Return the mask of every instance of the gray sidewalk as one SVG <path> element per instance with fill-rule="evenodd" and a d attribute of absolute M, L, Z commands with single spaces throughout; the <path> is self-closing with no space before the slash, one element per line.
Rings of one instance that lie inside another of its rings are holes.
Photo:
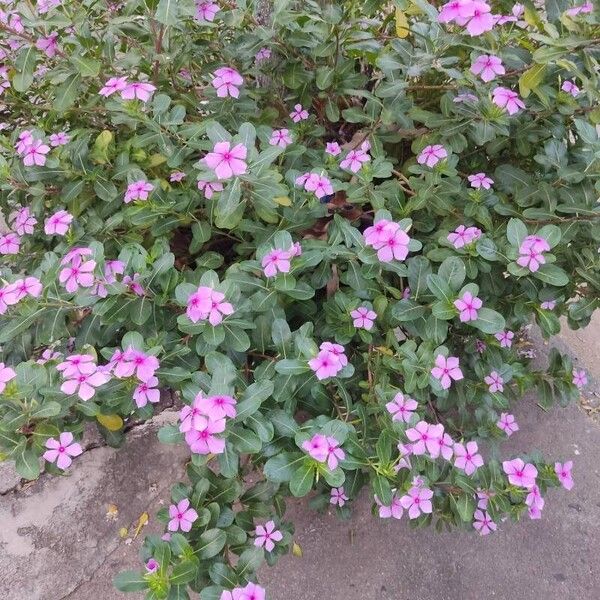
<path fill-rule="evenodd" d="M 464 533 L 435 534 L 431 529 L 413 531 L 406 521 L 383 521 L 370 515 L 370 498 L 362 497 L 355 505 L 351 521 L 340 521 L 334 514 L 318 514 L 307 509 L 302 501 L 289 500 L 289 518 L 296 522 L 296 538 L 303 551 L 303 558 L 286 557 L 274 568 L 261 570 L 260 582 L 267 587 L 268 600 L 576 600 L 600 599 L 600 424 L 578 405 L 544 414 L 529 396 L 515 412 L 521 429 L 505 446 L 506 453 L 538 449 L 556 460 L 574 460 L 575 488 L 570 492 L 561 489 L 549 492 L 541 521 L 504 522 L 495 534 L 484 538 Z M 69 477 L 44 479 L 18 491 L 11 491 L 10 469 L 0 463 L 0 599 L 5 600 L 113 600 L 140 595 L 122 595 L 112 588 L 111 578 L 119 569 L 139 567 L 138 550 L 145 533 L 159 529 L 153 517 L 161 502 L 167 501 L 169 484 L 181 477 L 186 448 L 161 445 L 153 434 L 154 424 L 133 431 L 126 446 L 116 452 L 107 448 L 96 448 L 83 454 Z M 600 382 L 600 317 L 584 332 L 565 332 L 556 343 L 578 355 L 578 364 Z M 133 539 L 135 525 L 146 510 L 151 522 Z M 586 395 L 593 400 L 599 389 L 592 384 Z M 106 515 L 110 504 L 117 505 L 117 516 Z M 166 411 L 158 420 L 174 419 L 174 414 Z M 128 527 L 128 536 L 121 538 L 118 531 Z M 543 355 L 543 343 L 538 340 L 537 346 Z"/>

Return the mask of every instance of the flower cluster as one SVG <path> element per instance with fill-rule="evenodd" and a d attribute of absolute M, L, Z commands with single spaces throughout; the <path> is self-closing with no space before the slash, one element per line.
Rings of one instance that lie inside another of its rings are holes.
<path fill-rule="evenodd" d="M 527 268 L 532 272 L 536 272 L 546 261 L 543 252 L 550 251 L 550 246 L 545 238 L 535 235 L 530 235 L 523 240 L 519 247 L 519 256 L 516 261 L 518 265 Z"/>
<path fill-rule="evenodd" d="M 223 317 L 234 313 L 233 307 L 230 303 L 225 301 L 225 294 L 219 292 L 208 286 L 199 286 L 197 290 L 188 297 L 186 313 L 189 319 L 194 323 L 203 320 L 207 320 L 213 327 L 219 324 L 223 321 Z"/>
<path fill-rule="evenodd" d="M 382 262 L 390 262 L 393 260 L 403 261 L 408 256 L 410 239 L 407 233 L 395 222 L 382 219 L 376 222 L 365 230 L 363 235 L 365 244 L 377 250 L 377 257 Z"/>
<path fill-rule="evenodd" d="M 302 449 L 306 451 L 310 457 L 321 463 L 326 463 L 328 468 L 332 471 L 337 468 L 339 461 L 345 460 L 345 451 L 341 448 L 337 439 L 331 436 L 327 436 L 320 434 L 315 434 L 308 440 L 302 443 Z"/>
<path fill-rule="evenodd" d="M 277 248 L 270 251 L 262 258 L 261 263 L 264 275 L 268 278 L 274 277 L 279 273 L 289 273 L 291 268 L 291 259 L 302 254 L 302 249 L 300 243 L 296 242 L 287 250 Z"/>
<path fill-rule="evenodd" d="M 320 199 L 333 194 L 334 192 L 330 179 L 325 175 L 309 172 L 307 172 L 302 175 L 298 176 L 295 181 L 296 185 L 302 186 L 307 192 L 313 192 L 318 199 Z"/>
<path fill-rule="evenodd" d="M 320 346 L 320 350 L 316 357 L 309 360 L 308 364 L 315 374 L 318 380 L 321 380 L 336 376 L 348 363 L 343 345 L 329 342 L 323 342 Z"/>

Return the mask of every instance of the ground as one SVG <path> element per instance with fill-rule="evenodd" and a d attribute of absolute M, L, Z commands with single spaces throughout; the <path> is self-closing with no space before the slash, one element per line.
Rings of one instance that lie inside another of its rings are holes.
<path fill-rule="evenodd" d="M 465 533 L 436 534 L 431 530 L 412 530 L 406 521 L 385 521 L 371 516 L 369 498 L 365 495 L 355 503 L 353 519 L 341 522 L 334 514 L 314 514 L 300 499 L 288 502 L 289 518 L 296 523 L 296 540 L 303 550 L 303 558 L 287 556 L 274 568 L 262 569 L 259 581 L 268 588 L 268 600 L 508 600 L 597 600 L 600 596 L 600 424 L 596 410 L 600 393 L 600 314 L 585 331 L 565 331 L 551 342 L 570 352 L 592 378 L 581 404 L 545 413 L 536 405 L 535 396 L 528 396 L 515 411 L 521 430 L 504 446 L 507 454 L 536 449 L 559 460 L 574 460 L 575 486 L 571 492 L 561 489 L 549 492 L 542 520 L 500 524 L 499 532 L 485 538 Z M 117 451 L 101 446 L 86 451 L 68 477 L 46 478 L 22 487 L 7 464 L 0 463 L 0 594 L 1 600 L 112 600 L 142 597 L 135 594 L 122 595 L 112 587 L 112 576 L 123 568 L 138 568 L 138 549 L 145 533 L 160 530 L 153 514 L 167 500 L 170 483 L 181 478 L 186 455 L 185 447 L 160 445 L 153 433 L 161 423 L 175 419 L 175 413 L 167 409 L 154 422 L 131 430 L 126 446 Z M 135 536 L 142 514 L 149 513 L 150 522 Z M 535 348 L 543 361 L 545 344 L 536 338 Z"/>

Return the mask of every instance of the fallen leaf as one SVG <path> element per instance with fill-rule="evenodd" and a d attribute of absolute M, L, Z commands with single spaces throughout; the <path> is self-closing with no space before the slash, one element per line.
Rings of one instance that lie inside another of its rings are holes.
<path fill-rule="evenodd" d="M 138 536 L 142 528 L 148 523 L 149 519 L 149 515 L 146 511 L 140 515 L 133 537 L 134 540 L 137 536 Z"/>

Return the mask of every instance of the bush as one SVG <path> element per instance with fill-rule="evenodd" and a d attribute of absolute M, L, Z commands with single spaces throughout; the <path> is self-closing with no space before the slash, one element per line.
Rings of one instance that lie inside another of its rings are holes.
<path fill-rule="evenodd" d="M 500 446 L 518 428 L 510 409 L 529 390 L 536 388 L 542 408 L 576 399 L 586 377 L 554 349 L 547 370 L 533 370 L 522 330 L 534 319 L 546 337 L 559 333 L 562 316 L 571 328 L 585 327 L 598 303 L 599 188 L 598 19 L 589 3 L 570 8 L 564 0 L 520 5 L 464 1 L 437 7 L 422 0 L 271 3 L 150 0 L 114 3 L 38 0 L 36 13 L 29 3 L 10 4 L 0 16 L 4 115 L 0 160 L 2 205 L 10 231 L 0 237 L 2 255 L 0 446 L 23 478 L 64 471 L 83 450 L 79 441 L 87 423 L 95 423 L 111 445 L 120 445 L 127 425 L 150 417 L 168 388 L 184 401 L 179 424 L 160 429 L 162 442 L 189 444 L 188 482 L 173 486 L 171 507 L 158 513 L 168 532 L 143 544 L 144 569 L 116 577 L 120 590 L 148 590 L 148 598 L 184 599 L 189 586 L 205 600 L 264 598 L 254 574 L 263 561 L 272 564 L 293 546 L 293 526 L 284 521 L 286 495 L 307 496 L 319 510 L 334 505 L 342 517 L 363 486 L 368 488 L 380 517 L 407 518 L 413 526 L 457 527 L 489 534 L 505 516 L 539 518 L 548 487 L 572 485 L 570 467 L 539 456 L 510 457 Z"/>

